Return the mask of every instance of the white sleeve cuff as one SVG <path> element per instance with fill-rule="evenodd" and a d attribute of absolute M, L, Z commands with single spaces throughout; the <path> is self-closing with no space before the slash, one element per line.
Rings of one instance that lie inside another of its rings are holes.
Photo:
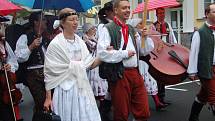
<path fill-rule="evenodd" d="M 123 50 L 121 51 L 122 55 L 123 60 L 124 58 L 128 58 L 128 51 L 127 50 Z"/>

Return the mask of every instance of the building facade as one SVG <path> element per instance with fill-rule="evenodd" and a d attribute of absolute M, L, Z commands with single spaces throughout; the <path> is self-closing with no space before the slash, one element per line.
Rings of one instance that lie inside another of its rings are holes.
<path fill-rule="evenodd" d="M 165 8 L 166 14 L 166 21 L 171 24 L 171 25 L 174 30 L 178 42 L 188 47 L 190 46 L 191 36 L 194 31 L 194 28 L 199 28 L 204 22 L 204 13 L 205 7 L 207 7 L 210 3 L 214 3 L 215 1 L 215 0 L 175 0 L 181 3 L 181 6 L 180 6 L 176 8 Z M 156 21 L 155 11 L 150 11 L 149 14 L 149 18 L 148 16 L 149 21 Z M 134 0 L 132 0 L 138 3 L 132 3 L 132 8 L 135 8 L 135 6 L 143 1 L 141 0 L 137 0 L 139 1 Z M 138 17 L 141 17 L 141 15 L 138 15 Z"/>
<path fill-rule="evenodd" d="M 211 3 L 215 2 L 215 0 L 175 0 L 181 3 L 181 6 L 180 6 L 176 8 L 165 8 L 166 14 L 166 18 L 165 18 L 168 23 L 170 23 L 175 33 L 177 39 L 179 43 L 183 44 L 189 47 L 192 33 L 193 33 L 194 29 L 195 28 L 199 28 L 204 22 L 204 10 L 207 5 Z M 97 15 L 92 18 L 89 18 L 85 16 L 80 20 L 80 25 L 82 25 L 87 22 L 97 25 L 99 22 Z M 99 11 L 100 7 L 101 9 L 105 3 L 110 1 L 112 0 L 95 0 L 96 6 L 95 8 Z M 152 22 L 156 21 L 156 15 L 155 10 L 153 11 L 149 11 L 147 20 Z M 145 0 L 129 0 L 131 4 L 131 10 L 134 10 L 137 6 L 138 4 L 143 2 Z M 142 13 L 138 14 L 134 14 L 133 17 L 135 18 L 137 17 L 142 18 Z"/>

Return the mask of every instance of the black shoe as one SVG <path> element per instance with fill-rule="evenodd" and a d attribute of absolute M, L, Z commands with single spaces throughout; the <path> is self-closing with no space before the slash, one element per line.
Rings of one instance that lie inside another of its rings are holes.
<path fill-rule="evenodd" d="M 171 102 L 167 101 L 163 101 L 165 100 L 161 101 L 164 105 L 168 106 L 172 104 Z"/>
<path fill-rule="evenodd" d="M 211 111 L 214 116 L 215 116 L 215 106 L 213 105 L 209 105 L 211 106 L 207 108 Z"/>
<path fill-rule="evenodd" d="M 157 106 L 156 107 L 156 111 L 159 111 L 166 108 L 168 106 L 162 103 L 161 103 Z"/>
<path fill-rule="evenodd" d="M 199 115 L 204 105 L 205 104 L 200 103 L 196 101 L 194 101 L 192 105 L 191 112 L 189 117 L 189 121 L 199 121 Z"/>
<path fill-rule="evenodd" d="M 22 118 L 20 119 L 16 121 L 24 121 L 24 119 Z"/>

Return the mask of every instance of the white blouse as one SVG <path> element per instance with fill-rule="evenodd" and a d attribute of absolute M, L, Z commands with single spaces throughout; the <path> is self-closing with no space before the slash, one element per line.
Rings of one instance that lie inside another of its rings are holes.
<path fill-rule="evenodd" d="M 18 62 L 23 63 L 21 62 L 26 62 L 28 60 L 31 53 L 31 52 L 28 47 L 27 43 L 28 43 L 27 35 L 26 34 L 22 34 L 24 35 L 21 35 L 17 41 L 15 53 L 16 57 L 17 55 Z M 44 47 L 42 47 L 44 54 L 45 52 L 46 51 Z M 40 39 L 42 43 L 42 36 Z"/>
<path fill-rule="evenodd" d="M 6 50 L 8 54 L 7 57 L 7 63 L 11 65 L 11 72 L 15 72 L 18 68 L 18 65 L 17 58 L 14 53 L 13 51 L 7 42 L 6 43 Z"/>

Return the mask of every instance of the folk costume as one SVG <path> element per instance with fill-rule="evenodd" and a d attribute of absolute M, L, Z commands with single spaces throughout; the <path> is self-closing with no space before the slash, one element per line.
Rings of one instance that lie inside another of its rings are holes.
<path fill-rule="evenodd" d="M 111 1 L 106 3 L 105 3 L 103 8 L 99 10 L 98 15 L 100 22 L 97 27 L 97 31 L 96 36 L 98 39 L 101 35 L 102 29 L 104 28 L 106 23 L 112 22 L 112 18 L 111 14 L 113 14 L 113 2 Z M 99 108 L 101 117 L 102 119 L 102 121 L 110 121 L 112 120 L 112 116 L 110 116 L 110 113 L 112 113 L 112 107 L 110 91 L 108 84 L 106 79 L 105 78 L 107 86 L 106 84 L 105 86 L 107 87 L 107 91 L 105 95 L 104 100 L 101 101 L 100 104 Z M 98 72 L 101 73 L 101 71 Z"/>
<path fill-rule="evenodd" d="M 165 42 L 173 44 L 173 43 L 177 43 L 176 36 L 175 38 L 174 32 L 170 24 L 166 22 L 165 21 L 161 23 L 162 22 L 157 21 L 153 23 L 154 24 L 150 26 L 150 29 L 156 31 L 157 31 L 162 34 L 161 39 Z M 163 81 L 158 81 L 157 85 L 158 87 L 158 95 L 160 99 L 161 102 L 167 105 L 171 103 L 167 102 L 164 100 L 165 96 L 165 84 L 161 83 Z"/>
<path fill-rule="evenodd" d="M 86 69 L 89 68 L 94 61 L 94 58 L 90 55 L 85 43 L 78 35 L 75 35 L 75 39 L 71 40 L 65 39 L 63 33 L 60 33 L 52 40 L 47 50 L 46 54 L 44 70 L 45 76 L 45 80 L 46 90 L 54 89 L 54 92 L 52 100 L 53 102 L 53 110 L 56 114 L 60 115 L 62 121 L 101 121 L 99 113 L 97 106 L 91 86 L 87 77 Z"/>
<path fill-rule="evenodd" d="M 40 46 L 32 50 L 29 49 L 29 44 L 30 46 L 33 42 L 35 38 L 36 34 L 35 32 L 31 32 L 21 35 L 17 41 L 16 46 L 15 54 L 17 57 L 19 63 L 22 63 L 25 71 L 23 73 L 26 77 L 26 81 L 27 87 L 28 87 L 33 98 L 35 104 L 34 109 L 34 114 L 37 112 L 43 111 L 43 106 L 46 96 L 45 86 L 44 79 L 43 66 L 44 68 L 44 55 L 46 51 L 47 45 L 46 40 L 42 37 L 40 37 L 41 44 L 40 45 Z"/>
<path fill-rule="evenodd" d="M 11 72 L 16 73 L 14 72 L 18 69 L 18 65 L 16 57 L 11 48 L 7 42 L 5 42 L 5 46 L 3 43 L 1 44 L 0 45 L 1 56 L 5 56 L 2 58 L 6 58 L 6 63 L 11 65 Z M 11 105 L 5 104 L 3 100 L 3 88 L 6 88 L 1 86 L 3 86 L 1 81 L 2 81 L 4 80 L 0 80 L 0 109 L 0 120 L 3 121 L 14 121 L 13 111 L 12 110 Z M 18 104 L 14 105 L 14 106 L 16 117 L 18 119 L 22 118 L 20 117 Z M 0 74 L 4 76 L 4 74 L 5 74 L 3 70 L 2 71 L 1 69 Z M 0 64 L 0 68 L 2 68 L 3 64 L 1 59 Z M 5 79 L 4 81 L 6 81 Z M 4 86 L 6 86 L 5 84 Z"/>
<path fill-rule="evenodd" d="M 104 100 L 105 94 L 106 96 L 108 86 L 106 80 L 101 78 L 100 79 L 99 72 L 99 67 L 97 67 L 91 70 L 88 70 L 88 77 L 96 99 L 100 100 Z M 84 40 L 86 45 L 87 45 L 89 52 L 95 57 L 96 57 L 96 53 L 97 41 L 96 37 L 93 35 L 94 36 L 89 36 L 86 34 L 83 35 L 83 40 Z M 94 26 L 89 25 L 88 27 L 87 27 L 86 23 L 84 28 L 83 26 L 84 31 L 86 31 L 85 34 L 87 31 L 88 30 Z"/>
<path fill-rule="evenodd" d="M 143 77 L 144 78 L 144 82 L 148 95 L 156 95 L 158 93 L 158 89 L 156 80 L 150 75 L 148 71 L 149 67 L 147 63 L 141 60 L 139 60 L 139 65 L 140 73 Z M 128 20 L 128 24 L 129 24 L 134 27 L 136 32 L 138 33 L 135 35 L 138 40 L 142 39 L 141 38 L 141 33 L 139 29 L 135 28 L 140 22 L 141 24 L 142 19 L 138 18 L 133 18 L 135 19 L 130 19 Z M 153 46 L 153 43 L 152 44 Z"/>
<path fill-rule="evenodd" d="M 156 110 L 158 111 L 166 107 L 166 105 L 161 102 L 157 94 L 158 94 L 158 90 L 157 81 L 152 77 L 148 71 L 149 69 L 149 65 L 147 64 L 150 58 L 150 55 L 146 55 L 148 56 L 144 56 L 140 57 L 144 60 L 141 60 L 140 58 L 139 63 L 139 67 L 140 73 L 142 76 L 144 80 L 144 82 L 148 95 L 151 95 L 154 101 Z M 132 25 L 135 29 L 136 33 L 135 37 L 136 36 L 140 41 L 141 37 L 141 30 L 142 29 L 138 28 L 138 24 L 142 22 L 142 19 L 138 18 L 128 19 L 128 24 Z M 153 42 L 152 45 L 154 45 Z"/>
<path fill-rule="evenodd" d="M 113 64 L 113 67 L 110 66 L 110 68 L 114 68 L 114 66 L 119 66 L 114 73 L 108 73 L 116 77 L 108 77 L 109 86 L 110 86 L 111 97 L 113 105 L 114 121 L 122 120 L 127 121 L 130 111 L 132 112 L 136 120 L 147 120 L 150 114 L 148 102 L 147 93 L 145 88 L 143 79 L 139 72 L 138 67 L 138 63 L 139 55 L 145 55 L 149 53 L 153 48 L 149 43 L 153 41 L 148 37 L 145 42 L 146 46 L 145 48 L 140 48 L 141 40 L 136 40 L 134 36 L 134 29 L 130 26 L 129 26 L 124 23 L 122 23 L 115 17 L 113 22 L 109 23 L 102 29 L 101 36 L 98 41 L 98 47 L 97 49 L 99 58 L 110 65 Z M 132 50 L 137 53 L 133 56 L 128 58 L 128 50 Z M 108 46 L 112 46 L 115 48 L 112 50 L 107 50 Z"/>
<path fill-rule="evenodd" d="M 153 26 L 151 26 L 151 29 L 157 31 L 162 34 L 164 35 L 162 37 L 161 35 L 161 39 L 165 42 L 170 43 L 177 43 L 176 36 L 175 38 L 174 32 L 170 24 L 166 22 L 160 23 L 162 22 L 157 21 L 153 23 Z"/>
<path fill-rule="evenodd" d="M 214 107 L 215 105 L 215 75 L 214 77 L 215 71 L 215 55 L 214 50 L 215 50 L 214 46 L 214 42 L 215 38 L 214 39 L 215 34 L 215 30 L 210 28 L 211 25 L 206 22 L 199 30 L 194 33 L 192 40 L 190 53 L 189 60 L 189 65 L 187 71 L 190 75 L 197 75 L 199 78 L 201 82 L 201 88 L 192 106 L 192 108 L 190 116 L 189 121 L 198 121 L 199 114 L 201 111 L 203 106 L 207 103 L 209 103 L 213 109 L 213 113 L 215 113 Z"/>

